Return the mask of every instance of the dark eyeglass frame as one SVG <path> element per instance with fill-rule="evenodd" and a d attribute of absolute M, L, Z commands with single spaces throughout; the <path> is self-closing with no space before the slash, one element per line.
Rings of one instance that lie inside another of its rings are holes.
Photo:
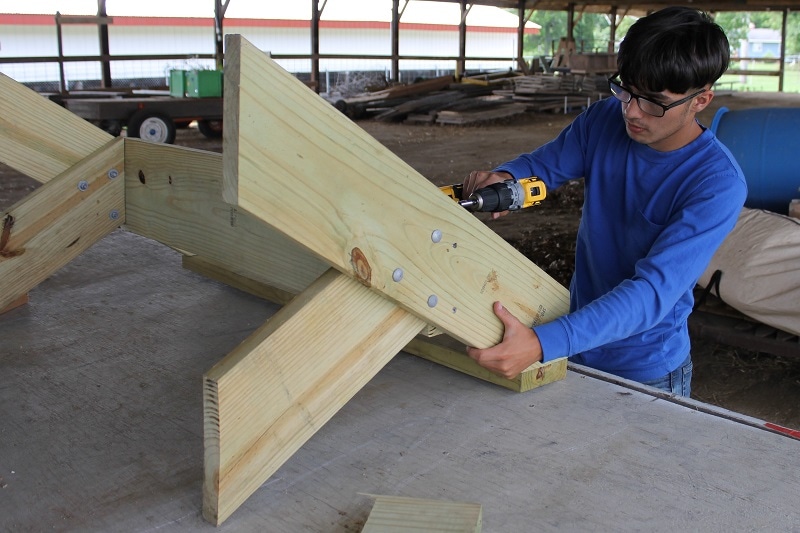
<path fill-rule="evenodd" d="M 666 112 L 670 109 L 685 103 L 707 91 L 705 88 L 681 99 L 666 105 L 656 102 L 647 97 L 634 93 L 621 85 L 621 80 L 617 79 L 619 72 L 608 78 L 609 90 L 613 96 L 622 103 L 629 104 L 633 99 L 637 99 L 637 104 L 642 111 L 652 116 L 659 117 L 663 117 Z M 641 99 L 661 109 L 661 114 L 657 114 L 641 107 Z M 625 94 L 628 94 L 628 100 L 624 98 Z"/>

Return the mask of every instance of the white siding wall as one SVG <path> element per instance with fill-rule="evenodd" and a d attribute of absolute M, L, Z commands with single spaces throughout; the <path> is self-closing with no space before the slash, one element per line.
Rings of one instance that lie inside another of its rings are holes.
<path fill-rule="evenodd" d="M 209 26 L 145 26 L 111 25 L 109 29 L 109 51 L 115 55 L 140 54 L 211 54 L 214 50 L 213 28 Z M 369 54 L 388 55 L 392 52 L 389 29 L 361 28 L 322 28 L 320 34 L 320 52 L 331 54 Z M 58 50 L 55 26 L 31 25 L 0 25 L 0 57 L 57 56 Z M 276 54 L 310 54 L 309 28 L 236 26 L 232 23 L 225 26 L 225 33 L 240 33 L 261 49 Z M 467 56 L 508 57 L 507 61 L 469 61 L 467 69 L 500 69 L 513 68 L 516 54 L 516 33 L 507 31 L 494 32 L 478 31 L 471 33 L 467 28 Z M 400 31 L 400 54 L 419 56 L 458 56 L 458 33 L 455 28 L 447 31 L 415 29 Z M 213 68 L 213 60 L 168 60 L 164 61 L 112 61 L 112 79 L 159 77 L 167 78 L 171 68 Z M 62 29 L 64 54 L 68 56 L 83 55 L 96 55 L 100 52 L 97 27 L 88 25 L 63 25 Z M 0 64 L 0 71 L 21 82 L 58 81 L 57 63 L 29 63 L 24 65 Z M 391 60 L 324 59 L 319 62 L 321 71 L 391 70 Z M 80 63 L 67 62 L 64 67 L 67 80 L 100 79 L 100 65 L 95 62 Z M 454 71 L 456 62 L 441 60 L 402 60 L 402 70 L 433 70 Z M 309 72 L 310 60 L 277 60 L 289 72 Z"/>

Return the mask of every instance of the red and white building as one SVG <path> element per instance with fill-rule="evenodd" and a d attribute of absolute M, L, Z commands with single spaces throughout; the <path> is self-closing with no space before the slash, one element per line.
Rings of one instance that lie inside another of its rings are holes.
<path fill-rule="evenodd" d="M 210 55 L 214 53 L 213 1 L 106 0 L 107 13 L 113 20 L 108 29 L 110 55 L 128 55 L 193 54 Z M 241 34 L 261 49 L 277 55 L 311 55 L 310 22 L 311 2 L 300 0 L 269 1 L 231 0 L 224 18 L 224 32 Z M 400 19 L 399 36 L 399 55 L 417 57 L 400 61 L 400 71 L 453 72 L 455 60 L 433 58 L 458 56 L 460 9 L 457 3 L 411 0 L 405 7 Z M 320 52 L 325 55 L 391 55 L 391 0 L 326 0 L 320 19 Z M 4 2 L 0 9 L 25 12 L 0 12 L 0 58 L 53 57 L 59 55 L 55 11 L 65 15 L 96 15 L 97 0 L 29 0 L 25 2 Z M 467 16 L 466 56 L 474 58 L 466 62 L 467 71 L 516 68 L 518 16 L 514 13 L 488 6 L 471 6 Z M 214 68 L 213 59 L 112 61 L 112 79 L 167 78 L 170 69 Z M 63 56 L 94 56 L 99 54 L 98 27 L 91 24 L 63 24 L 62 29 Z M 0 71 L 21 82 L 59 80 L 58 62 L 29 62 L 25 63 L 0 63 Z M 320 72 L 391 71 L 390 59 L 321 59 Z M 66 81 L 100 79 L 100 65 L 98 61 L 64 62 Z M 277 59 L 290 73 L 310 72 L 310 59 Z M 529 34 L 537 34 L 540 26 L 528 21 L 524 31 Z M 507 60 L 481 60 L 485 58 L 507 58 Z"/>

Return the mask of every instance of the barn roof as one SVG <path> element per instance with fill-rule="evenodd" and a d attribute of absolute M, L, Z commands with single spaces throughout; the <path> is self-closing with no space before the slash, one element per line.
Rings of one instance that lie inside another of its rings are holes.
<path fill-rule="evenodd" d="M 711 12 L 720 11 L 753 11 L 776 10 L 800 10 L 800 0 L 708 0 L 686 1 L 664 0 L 629 1 L 555 0 L 472 0 L 467 3 L 478 5 L 485 5 L 506 8 L 519 8 L 521 4 L 524 9 L 551 10 L 568 11 L 571 4 L 576 12 L 592 12 L 609 13 L 613 7 L 617 7 L 617 13 L 627 13 L 633 15 L 643 15 L 648 12 L 675 5 L 682 5 L 694 7 L 700 10 Z M 461 0 L 433 0 L 435 1 L 459 3 Z"/>

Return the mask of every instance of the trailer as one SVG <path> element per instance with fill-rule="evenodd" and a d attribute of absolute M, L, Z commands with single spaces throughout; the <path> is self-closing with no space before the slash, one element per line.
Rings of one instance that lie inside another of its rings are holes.
<path fill-rule="evenodd" d="M 194 98 L 159 95 L 148 96 L 136 95 L 128 97 L 117 93 L 109 96 L 95 97 L 69 96 L 63 98 L 60 103 L 70 111 L 115 136 L 120 135 L 123 129 L 127 129 L 127 136 L 139 138 L 154 142 L 172 144 L 175 139 L 177 128 L 188 126 L 192 121 L 196 121 L 200 132 L 208 138 L 219 138 L 222 134 L 223 97 Z"/>

